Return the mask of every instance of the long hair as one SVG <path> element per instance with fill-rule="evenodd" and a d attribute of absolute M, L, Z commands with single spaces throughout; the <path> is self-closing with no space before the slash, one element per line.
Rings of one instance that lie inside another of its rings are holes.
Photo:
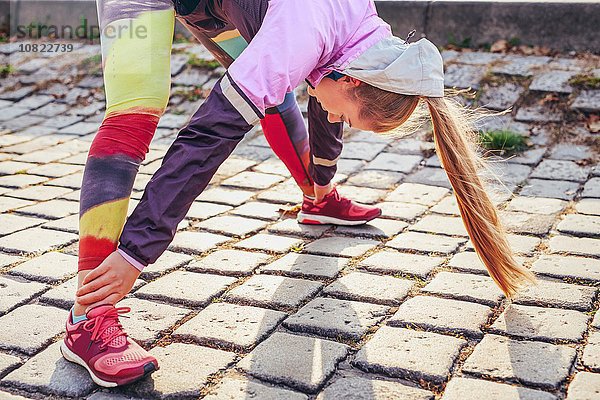
<path fill-rule="evenodd" d="M 490 275 L 507 297 L 512 297 L 520 287 L 529 282 L 535 282 L 534 274 L 516 262 L 496 210 L 487 193 L 478 172 L 486 169 L 486 165 L 477 152 L 477 132 L 474 128 L 470 117 L 473 113 L 449 98 L 438 98 L 396 94 L 364 83 L 350 90 L 350 95 L 360 103 L 361 117 L 366 121 L 370 121 L 375 132 L 386 132 L 403 129 L 402 124 L 410 125 L 419 119 L 424 110 L 428 110 L 433 129 L 436 152 L 453 188 L 463 222 L 475 249 Z"/>

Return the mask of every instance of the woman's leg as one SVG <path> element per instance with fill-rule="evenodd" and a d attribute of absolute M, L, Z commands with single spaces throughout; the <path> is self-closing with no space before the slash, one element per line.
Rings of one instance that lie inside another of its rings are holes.
<path fill-rule="evenodd" d="M 307 129 L 293 92 L 289 92 L 286 96 L 284 101 L 281 105 L 268 109 L 264 118 L 260 122 L 266 139 L 274 152 L 286 166 L 302 191 L 305 195 L 314 196 L 313 182 L 309 174 L 310 150 Z M 187 24 L 182 17 L 183 22 L 203 45 L 208 48 L 224 67 L 229 67 L 230 63 L 239 56 L 248 44 L 236 29 L 228 30 L 212 37 Z"/>
<path fill-rule="evenodd" d="M 138 169 L 146 154 L 160 117 L 167 105 L 170 87 L 170 55 L 174 26 L 174 11 L 171 1 L 112 1 L 98 0 L 98 11 L 100 23 L 104 78 L 107 104 L 105 117 L 91 146 L 86 164 L 81 191 L 80 206 L 79 278 L 80 283 L 90 270 L 94 269 L 116 248 L 118 239 L 126 218 L 129 199 Z M 85 310 L 75 303 L 74 313 L 81 316 Z"/>

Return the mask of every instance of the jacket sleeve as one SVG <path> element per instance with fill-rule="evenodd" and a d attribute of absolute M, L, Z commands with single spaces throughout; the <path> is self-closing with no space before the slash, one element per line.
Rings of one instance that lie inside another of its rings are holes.
<path fill-rule="evenodd" d="M 167 248 L 174 237 L 178 224 L 185 216 L 194 200 L 205 188 L 218 168 L 244 136 L 260 118 L 250 107 L 242 107 L 243 115 L 232 104 L 244 101 L 242 96 L 227 74 L 220 79 L 206 100 L 199 108 L 179 134 L 167 152 L 161 165 L 148 184 L 141 200 L 127 221 L 121 234 L 119 250 L 144 266 L 155 262 Z"/>
<path fill-rule="evenodd" d="M 337 162 L 340 156 L 343 145 L 343 123 L 330 123 L 327 118 L 327 114 L 315 98 L 310 96 L 308 106 L 308 123 L 309 139 L 311 154 L 309 169 L 311 176 L 316 184 L 323 186 L 327 185 L 333 178 L 337 170 Z"/>

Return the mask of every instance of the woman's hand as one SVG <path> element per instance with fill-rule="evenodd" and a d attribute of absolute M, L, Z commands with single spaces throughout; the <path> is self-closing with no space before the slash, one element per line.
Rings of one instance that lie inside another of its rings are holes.
<path fill-rule="evenodd" d="M 320 203 L 326 195 L 328 195 L 333 189 L 334 185 L 330 182 L 328 185 L 324 186 L 317 185 L 316 183 L 314 184 L 315 200 L 315 204 Z"/>
<path fill-rule="evenodd" d="M 114 305 L 129 293 L 140 273 L 140 271 L 133 266 L 127 261 L 116 251 L 108 256 L 102 263 L 85 277 L 80 288 L 76 291 L 76 301 L 81 305 L 87 307 L 86 312 L 92 308 L 104 304 L 109 304 Z"/>

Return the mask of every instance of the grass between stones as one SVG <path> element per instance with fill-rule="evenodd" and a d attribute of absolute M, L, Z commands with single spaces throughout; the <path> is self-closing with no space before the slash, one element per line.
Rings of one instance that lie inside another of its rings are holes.
<path fill-rule="evenodd" d="M 579 74 L 572 77 L 569 81 L 569 85 L 583 89 L 600 89 L 600 77 L 597 77 L 590 73 L 585 74 Z"/>
<path fill-rule="evenodd" d="M 520 134 L 507 130 L 493 130 L 480 133 L 480 144 L 485 148 L 492 151 L 497 151 L 502 154 L 519 152 L 525 150 L 527 147 L 526 139 Z"/>

